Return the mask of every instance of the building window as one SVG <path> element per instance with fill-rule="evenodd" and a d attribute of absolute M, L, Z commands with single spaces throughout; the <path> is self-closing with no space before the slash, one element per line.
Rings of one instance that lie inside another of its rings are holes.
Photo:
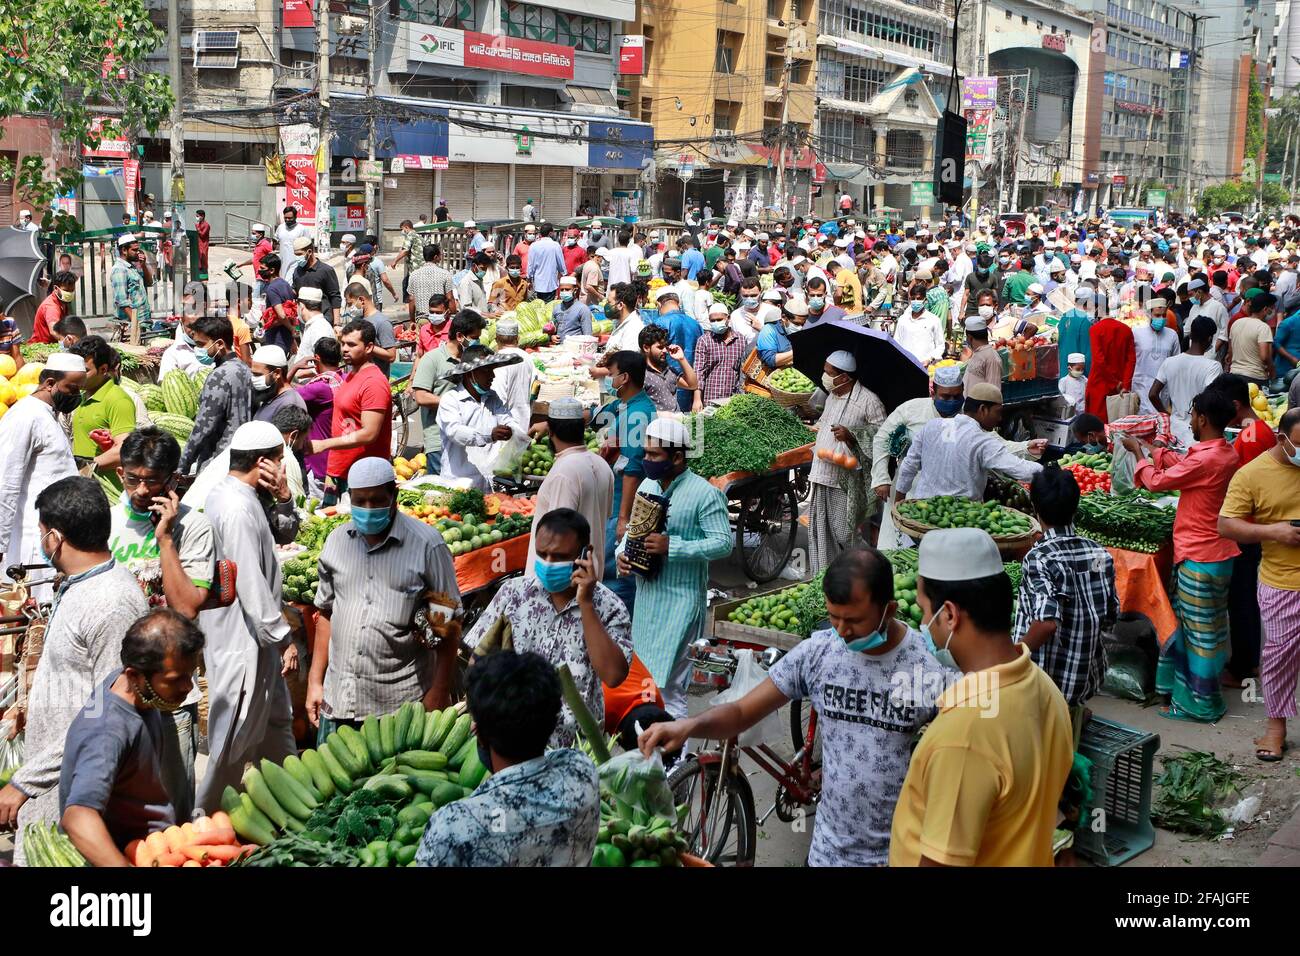
<path fill-rule="evenodd" d="M 530 39 L 573 47 L 579 51 L 609 55 L 612 45 L 612 22 L 606 19 L 559 12 L 512 0 L 503 0 L 501 7 L 501 26 L 507 36 L 524 39 Z"/>
<path fill-rule="evenodd" d="M 427 25 L 472 30 L 476 27 L 474 0 L 398 0 L 399 19 Z"/>

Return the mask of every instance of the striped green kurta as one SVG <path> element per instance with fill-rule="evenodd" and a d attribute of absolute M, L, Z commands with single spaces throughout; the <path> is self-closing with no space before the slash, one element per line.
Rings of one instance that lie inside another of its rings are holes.
<path fill-rule="evenodd" d="M 669 551 L 658 575 L 652 579 L 636 578 L 637 592 L 632 631 L 633 647 L 658 685 L 665 686 L 683 646 L 701 635 L 706 616 L 709 563 L 730 553 L 733 544 L 725 494 L 689 469 L 672 481 L 665 493 L 654 479 L 645 479 L 638 490 L 651 494 L 669 496 L 668 523 Z"/>

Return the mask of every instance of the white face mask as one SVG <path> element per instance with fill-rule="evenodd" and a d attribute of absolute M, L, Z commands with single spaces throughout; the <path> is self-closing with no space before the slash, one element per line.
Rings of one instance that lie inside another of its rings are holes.
<path fill-rule="evenodd" d="M 978 307 L 979 315 L 986 320 L 993 317 L 996 311 L 994 307 L 989 305 L 982 305 Z"/>

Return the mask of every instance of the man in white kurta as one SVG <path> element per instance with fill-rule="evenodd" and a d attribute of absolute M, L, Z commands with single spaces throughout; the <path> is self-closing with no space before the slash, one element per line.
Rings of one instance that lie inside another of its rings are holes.
<path fill-rule="evenodd" d="M 209 696 L 209 762 L 196 796 L 196 806 L 209 813 L 219 808 L 222 790 L 229 785 L 238 786 L 246 762 L 267 758 L 277 763 L 296 750 L 292 729 L 291 704 L 282 669 L 298 664 L 288 628 L 281 606 L 282 575 L 268 519 L 257 494 L 258 465 L 249 473 L 232 472 L 207 495 L 205 513 L 217 535 L 217 558 L 235 562 L 237 600 L 229 606 L 201 612 L 199 622 L 207 640 L 204 650 Z M 282 454 L 284 440 L 272 424 L 253 421 L 238 428 L 230 446 L 234 453 L 274 448 Z M 279 454 L 259 460 L 273 467 L 279 466 Z"/>
<path fill-rule="evenodd" d="M 1136 357 L 1131 389 L 1138 394 L 1140 401 L 1140 411 L 1144 414 L 1155 414 L 1156 410 L 1150 401 L 1149 392 L 1161 367 L 1165 360 L 1181 353 L 1181 348 L 1178 333 L 1163 325 L 1164 315 L 1163 300 L 1155 299 L 1149 306 L 1153 316 L 1158 316 L 1153 321 L 1160 323 L 1161 328 L 1157 329 L 1150 324 L 1134 326 L 1132 331 L 1135 343 Z"/>
<path fill-rule="evenodd" d="M 532 418 L 532 388 L 537 373 L 531 356 L 518 347 L 519 328 L 517 321 L 510 319 L 498 320 L 496 332 L 498 354 L 519 356 L 519 363 L 497 368 L 494 374 L 492 388 L 510 410 L 512 419 L 527 427 Z M 493 464 L 502 446 L 499 442 L 494 444 L 470 456 L 486 474 L 490 474 Z"/>
<path fill-rule="evenodd" d="M 74 395 L 78 397 L 85 378 L 84 360 L 71 353 L 55 353 L 51 357 L 36 391 L 12 405 L 0 421 L 0 553 L 5 557 L 0 570 L 15 564 L 42 564 L 35 501 L 40 492 L 54 482 L 78 473 L 68 437 L 56 420 L 54 403 L 75 407 Z M 39 601 L 49 600 L 52 595 L 51 585 L 47 583 L 32 588 L 32 595 Z M 79 366 L 75 370 L 59 371 L 59 364 Z"/>

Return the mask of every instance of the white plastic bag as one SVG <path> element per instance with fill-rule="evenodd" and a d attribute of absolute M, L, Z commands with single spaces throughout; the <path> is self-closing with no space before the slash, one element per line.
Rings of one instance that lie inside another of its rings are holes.
<path fill-rule="evenodd" d="M 767 674 L 760 665 L 754 651 L 746 649 L 736 652 L 737 668 L 730 687 L 715 697 L 712 702 L 713 706 L 738 701 L 767 678 Z M 766 742 L 779 739 L 784 731 L 778 712 L 773 712 L 739 735 L 738 742 L 741 747 L 754 747 Z"/>

